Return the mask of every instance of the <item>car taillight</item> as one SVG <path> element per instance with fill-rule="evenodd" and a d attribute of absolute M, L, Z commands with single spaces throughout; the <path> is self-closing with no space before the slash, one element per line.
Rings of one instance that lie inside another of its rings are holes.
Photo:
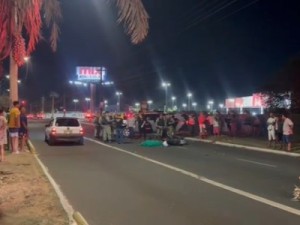
<path fill-rule="evenodd" d="M 51 134 L 54 135 L 56 134 L 56 129 L 54 128 L 51 129 Z"/>
<path fill-rule="evenodd" d="M 80 131 L 79 131 L 82 136 L 84 132 L 83 129 L 84 128 L 80 128 Z"/>

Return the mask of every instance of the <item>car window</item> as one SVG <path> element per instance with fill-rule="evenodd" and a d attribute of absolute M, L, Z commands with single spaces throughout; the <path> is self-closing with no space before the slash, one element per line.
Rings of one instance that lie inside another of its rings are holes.
<path fill-rule="evenodd" d="M 57 118 L 56 121 L 56 126 L 61 127 L 61 126 L 72 127 L 76 127 L 80 126 L 78 120 L 74 118 Z"/>

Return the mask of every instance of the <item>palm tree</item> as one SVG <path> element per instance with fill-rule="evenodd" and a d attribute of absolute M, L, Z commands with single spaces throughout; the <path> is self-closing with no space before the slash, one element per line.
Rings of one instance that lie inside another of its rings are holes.
<path fill-rule="evenodd" d="M 24 60 L 25 56 L 30 55 L 35 49 L 37 44 L 41 38 L 41 29 L 43 21 L 51 31 L 49 39 L 51 47 L 54 52 L 57 48 L 57 42 L 60 32 L 58 24 L 62 16 L 59 0 L 0 0 L 0 66 L 2 61 L 8 57 L 10 57 L 10 94 L 11 100 L 18 100 L 17 84 L 18 74 L 18 67 L 22 66 L 25 62 Z M 148 22 L 149 18 L 141 0 L 108 0 L 117 5 L 118 11 L 118 22 L 123 23 L 126 33 L 130 36 L 132 43 L 136 44 L 141 42 L 147 36 L 149 27 Z"/>

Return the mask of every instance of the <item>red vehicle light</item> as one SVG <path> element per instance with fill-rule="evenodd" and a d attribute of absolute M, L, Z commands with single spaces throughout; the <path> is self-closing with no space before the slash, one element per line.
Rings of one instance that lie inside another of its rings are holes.
<path fill-rule="evenodd" d="M 56 135 L 56 129 L 54 128 L 51 129 L 51 134 L 54 135 Z"/>
<path fill-rule="evenodd" d="M 80 131 L 79 131 L 82 136 L 84 133 L 83 128 L 80 128 Z"/>

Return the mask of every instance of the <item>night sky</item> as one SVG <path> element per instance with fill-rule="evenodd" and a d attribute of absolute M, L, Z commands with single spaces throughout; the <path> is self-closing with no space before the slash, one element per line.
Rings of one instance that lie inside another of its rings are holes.
<path fill-rule="evenodd" d="M 299 53 L 300 44 L 300 1 L 286 0 L 262 0 L 258 1 L 248 0 L 142 0 L 150 16 L 150 32 L 148 37 L 142 44 L 134 46 L 130 43 L 130 39 L 124 34 L 122 26 L 116 23 L 116 11 L 114 7 L 108 5 L 106 0 L 62 0 L 63 20 L 61 26 L 61 34 L 57 53 L 52 53 L 46 41 L 41 42 L 36 51 L 32 56 L 27 80 L 21 91 L 30 101 L 38 101 L 42 95 L 49 96 L 50 91 L 54 90 L 58 93 L 80 97 L 79 90 L 70 92 L 68 85 L 68 80 L 75 79 L 75 66 L 104 66 L 108 68 L 109 78 L 115 82 L 116 86 L 110 89 L 113 94 L 117 89 L 123 92 L 125 102 L 129 103 L 150 98 L 156 102 L 164 99 L 164 92 L 160 85 L 162 80 L 172 82 L 172 93 L 183 100 L 179 102 L 186 102 L 186 92 L 191 91 L 196 102 L 204 104 L 209 99 L 220 101 L 228 97 L 251 95 L 259 87 L 273 79 L 280 70 L 288 61 Z M 105 96 L 111 101 L 115 101 L 115 95 Z M 23 78 L 25 72 L 23 68 L 20 74 Z"/>

